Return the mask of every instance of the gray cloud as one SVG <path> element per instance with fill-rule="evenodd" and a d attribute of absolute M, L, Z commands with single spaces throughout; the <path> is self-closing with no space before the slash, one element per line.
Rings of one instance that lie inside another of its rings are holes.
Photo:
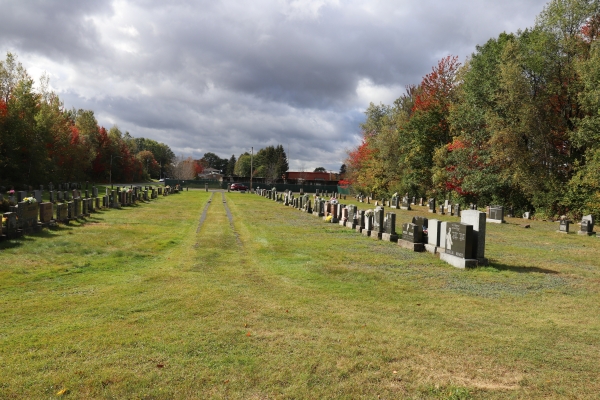
<path fill-rule="evenodd" d="M 492 2 L 485 0 L 432 1 L 258 0 L 252 3 L 236 1 L 124 1 L 104 2 L 75 0 L 56 2 L 34 1 L 23 2 L 0 1 L 0 50 L 16 52 L 28 70 L 48 71 L 52 84 L 68 107 L 93 109 L 102 125 L 109 126 L 115 123 L 135 136 L 149 137 L 169 144 L 175 152 L 199 157 L 208 150 L 224 157 L 273 144 L 283 144 L 289 152 L 292 168 L 323 166 L 331 170 L 338 170 L 347 149 L 356 145 L 363 111 L 370 101 L 389 103 L 401 94 L 407 84 L 417 83 L 441 57 L 451 53 L 463 59 L 475 50 L 475 46 L 501 33 L 531 26 L 546 2 L 542 0 Z"/>

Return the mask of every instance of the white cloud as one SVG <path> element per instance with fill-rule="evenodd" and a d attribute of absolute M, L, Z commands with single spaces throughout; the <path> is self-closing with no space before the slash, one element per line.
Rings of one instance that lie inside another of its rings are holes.
<path fill-rule="evenodd" d="M 282 144 L 290 153 L 292 168 L 322 166 L 331 170 L 338 170 L 347 149 L 357 144 L 364 110 L 370 102 L 390 104 L 405 91 L 405 85 L 417 83 L 443 55 L 458 55 L 462 61 L 481 44 L 505 30 L 512 31 L 532 25 L 546 0 L 491 2 L 487 0 L 424 1 L 392 0 L 258 0 L 252 3 L 237 1 L 180 0 L 176 1 L 141 0 L 102 2 L 81 0 L 71 3 L 8 2 L 0 16 L 0 51 L 14 51 L 34 78 L 38 78 L 45 70 L 51 78 L 50 84 L 61 96 L 67 107 L 93 109 L 101 125 L 109 126 L 115 123 L 135 136 L 147 137 L 167 143 L 175 152 L 199 157 L 208 150 L 224 157 L 273 144 Z"/>

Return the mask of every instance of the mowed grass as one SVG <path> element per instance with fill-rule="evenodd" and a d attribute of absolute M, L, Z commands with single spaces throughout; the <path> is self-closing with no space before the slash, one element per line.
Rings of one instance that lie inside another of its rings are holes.
<path fill-rule="evenodd" d="M 503 225 L 488 224 L 486 253 L 492 265 L 470 271 L 457 270 L 429 254 L 410 253 L 394 244 L 374 241 L 350 230 L 255 195 L 226 192 L 225 197 L 234 219 L 231 228 L 220 193 L 213 194 L 204 223 L 198 230 L 199 219 L 212 193 L 190 191 L 134 207 L 96 213 L 87 221 L 0 244 L 0 398 L 136 398 L 145 399 L 200 398 L 511 398 L 596 398 L 600 390 L 600 350 L 599 239 L 556 233 L 557 224 L 531 221 L 532 229 L 522 229 L 514 219 Z M 426 213 L 423 207 L 411 212 L 396 210 L 399 224 Z"/>

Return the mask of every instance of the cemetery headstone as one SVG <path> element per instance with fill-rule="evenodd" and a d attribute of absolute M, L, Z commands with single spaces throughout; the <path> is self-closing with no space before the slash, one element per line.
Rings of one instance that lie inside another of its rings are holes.
<path fill-rule="evenodd" d="M 3 230 L 3 233 L 6 237 L 10 239 L 11 238 L 17 237 L 18 233 L 17 217 L 16 213 L 12 212 L 7 212 L 3 214 L 3 217 L 6 218 L 6 228 L 4 232 Z"/>
<path fill-rule="evenodd" d="M 398 240 L 398 245 L 402 247 L 416 252 L 420 252 L 424 251 L 423 234 L 422 227 L 416 224 L 410 223 L 406 223 L 402 225 L 402 238 Z"/>
<path fill-rule="evenodd" d="M 450 222 L 447 223 L 446 242 L 446 249 L 444 253 L 440 253 L 440 259 L 441 259 L 456 267 L 461 268 L 477 267 L 477 260 L 470 258 L 473 253 L 473 226 L 461 223 Z"/>
<path fill-rule="evenodd" d="M 411 210 L 410 203 L 408 196 L 404 196 L 402 199 L 401 207 L 399 207 L 403 210 Z"/>
<path fill-rule="evenodd" d="M 378 207 L 374 209 L 373 218 L 373 227 L 370 237 L 377 239 L 382 239 L 382 234 L 384 231 L 384 218 L 385 216 L 383 207 Z"/>
<path fill-rule="evenodd" d="M 582 218 L 582 220 L 580 224 L 581 228 L 577 233 L 580 235 L 594 236 L 596 235 L 594 231 L 594 219 L 592 215 L 587 215 Z"/>
<path fill-rule="evenodd" d="M 428 219 L 428 229 L 427 242 L 425 245 L 425 249 L 429 252 L 434 254 L 439 251 L 440 243 L 440 234 L 442 221 L 435 219 Z"/>
<path fill-rule="evenodd" d="M 363 210 L 359 210 L 358 212 L 358 216 L 355 230 L 359 233 L 362 233 L 362 231 L 365 227 L 365 211 Z"/>
<path fill-rule="evenodd" d="M 487 265 L 488 261 L 485 257 L 486 233 L 486 214 L 477 210 L 464 210 L 461 215 L 461 223 L 472 226 L 473 237 L 472 240 L 472 254 L 467 258 L 477 259 L 479 265 Z"/>
<path fill-rule="evenodd" d="M 364 228 L 361 233 L 365 236 L 369 237 L 370 236 L 373 229 L 373 210 L 367 210 L 369 211 L 364 213 Z"/>
<path fill-rule="evenodd" d="M 387 241 L 394 242 L 398 242 L 398 236 L 395 230 L 396 218 L 396 214 L 394 213 L 388 212 L 384 221 L 384 231 L 382 234 L 382 240 Z"/>
<path fill-rule="evenodd" d="M 440 252 L 445 251 L 446 246 L 446 242 L 447 226 L 448 222 L 443 220 L 440 224 L 439 237 L 439 246 L 441 250 Z"/>
<path fill-rule="evenodd" d="M 44 224 L 46 224 L 50 223 L 53 218 L 53 203 L 49 202 L 45 202 L 47 203 L 39 203 L 39 209 L 40 221 Z"/>
<path fill-rule="evenodd" d="M 489 214 L 487 218 L 487 222 L 496 223 L 504 223 L 504 207 L 502 206 L 490 206 L 489 209 Z"/>
<path fill-rule="evenodd" d="M 460 204 L 455 204 L 454 207 L 454 215 L 459 216 L 461 215 L 461 209 Z"/>
<path fill-rule="evenodd" d="M 38 227 L 38 223 L 39 207 L 39 203 L 35 202 L 30 203 L 28 202 L 19 202 L 17 210 L 18 223 L 21 229 L 25 231 L 29 231 Z"/>
<path fill-rule="evenodd" d="M 436 213 L 436 202 L 435 198 L 430 198 L 428 201 L 428 212 L 432 213 Z"/>
<path fill-rule="evenodd" d="M 428 218 L 419 216 L 416 216 L 412 218 L 412 223 L 420 226 L 422 230 L 422 231 L 426 231 L 428 228 Z"/>

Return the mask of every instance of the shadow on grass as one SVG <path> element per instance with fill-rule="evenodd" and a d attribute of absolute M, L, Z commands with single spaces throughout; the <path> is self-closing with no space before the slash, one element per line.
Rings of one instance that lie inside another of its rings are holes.
<path fill-rule="evenodd" d="M 26 233 L 20 236 L 5 240 L 4 242 L 0 242 L 0 250 L 13 248 L 21 246 L 23 242 L 29 241 L 33 241 L 39 238 L 44 239 L 56 238 L 56 232 L 67 232 L 72 231 L 78 227 L 82 227 L 88 224 L 93 224 L 101 222 L 105 220 L 99 216 L 92 216 L 87 218 L 83 218 L 76 221 L 79 224 L 70 224 L 58 223 L 50 227 L 42 228 L 36 232 L 35 231 Z"/>
<path fill-rule="evenodd" d="M 501 271 L 509 271 L 519 273 L 533 273 L 554 274 L 559 274 L 558 271 L 537 267 L 531 266 L 517 266 L 504 264 L 493 261 L 490 260 L 489 266 L 497 269 Z"/>

